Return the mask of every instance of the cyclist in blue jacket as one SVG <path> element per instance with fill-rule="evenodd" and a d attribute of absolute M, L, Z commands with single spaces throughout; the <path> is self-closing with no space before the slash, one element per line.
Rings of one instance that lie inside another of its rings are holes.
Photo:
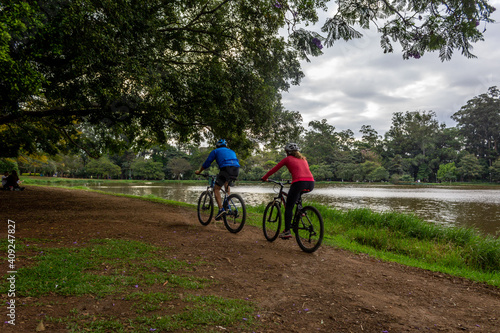
<path fill-rule="evenodd" d="M 214 219 L 219 220 L 226 214 L 226 212 L 222 204 L 220 189 L 224 184 L 227 195 L 230 195 L 230 186 L 234 180 L 238 177 L 240 165 L 235 152 L 227 147 L 227 141 L 221 138 L 216 145 L 216 149 L 212 150 L 206 160 L 202 165 L 199 170 L 195 171 L 196 174 L 200 174 L 203 170 L 208 169 L 214 160 L 216 161 L 220 170 L 215 182 L 214 189 L 215 198 L 219 209 L 219 211 Z"/>

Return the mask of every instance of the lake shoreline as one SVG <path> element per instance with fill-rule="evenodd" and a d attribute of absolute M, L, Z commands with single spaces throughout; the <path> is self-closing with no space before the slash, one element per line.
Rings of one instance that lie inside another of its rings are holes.
<path fill-rule="evenodd" d="M 450 186 L 446 184 L 432 185 L 423 184 L 415 185 L 395 185 L 387 183 L 353 183 L 317 182 L 315 190 L 304 198 L 308 201 L 314 201 L 337 209 L 348 210 L 359 208 L 367 208 L 376 212 L 393 211 L 410 214 L 414 214 L 432 223 L 450 226 L 477 228 L 486 234 L 497 235 L 500 231 L 500 186 L 469 185 L 465 186 L 461 185 Z M 37 177 L 27 179 L 25 184 L 80 186 L 108 192 L 123 193 L 141 196 L 152 195 L 169 200 L 185 202 L 193 204 L 197 202 L 199 195 L 207 185 L 206 180 L 195 180 L 179 181 L 175 180 L 161 181 L 81 179 Z M 248 205 L 254 206 L 269 202 L 273 197 L 273 185 L 269 183 L 257 182 L 238 182 L 232 189 L 233 193 L 240 193 Z"/>
<path fill-rule="evenodd" d="M 155 184 L 190 183 L 206 183 L 206 179 L 201 178 L 198 180 L 145 180 L 123 179 L 107 179 L 85 178 L 50 177 L 38 176 L 32 176 L 24 175 L 20 178 L 27 184 L 41 182 L 99 182 L 122 183 L 151 183 Z M 385 182 L 353 182 L 331 181 L 317 181 L 316 184 L 347 185 L 372 186 L 405 186 L 442 187 L 482 187 L 496 189 L 500 189 L 500 184 L 492 183 L 480 183 L 460 182 L 444 183 L 404 182 L 395 183 Z M 260 184 L 260 181 L 254 181 L 238 180 L 236 184 Z"/>

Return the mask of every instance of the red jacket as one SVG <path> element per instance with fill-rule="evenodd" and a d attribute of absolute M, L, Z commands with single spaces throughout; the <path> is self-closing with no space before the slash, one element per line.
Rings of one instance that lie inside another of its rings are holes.
<path fill-rule="evenodd" d="M 261 178 L 266 181 L 270 176 L 276 172 L 284 166 L 286 166 L 292 176 L 292 183 L 299 181 L 314 181 L 313 175 L 310 171 L 309 166 L 307 161 L 292 156 L 288 156 L 282 160 Z"/>

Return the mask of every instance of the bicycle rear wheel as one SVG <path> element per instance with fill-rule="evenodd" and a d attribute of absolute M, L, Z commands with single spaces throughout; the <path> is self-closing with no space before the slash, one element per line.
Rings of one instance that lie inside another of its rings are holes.
<path fill-rule="evenodd" d="M 224 224 L 228 231 L 232 233 L 236 233 L 242 230 L 246 220 L 246 209 L 245 204 L 242 197 L 238 194 L 231 194 L 227 199 L 227 207 L 225 207 L 226 213 L 223 218 Z"/>
<path fill-rule="evenodd" d="M 203 225 L 205 225 L 205 226 L 209 224 L 212 218 L 214 209 L 214 203 L 212 195 L 213 194 L 209 191 L 204 191 L 199 197 L 197 210 L 199 222 Z"/>
<path fill-rule="evenodd" d="M 263 221 L 263 229 L 264 235 L 267 240 L 271 242 L 275 240 L 278 236 L 282 221 L 282 218 L 280 206 L 277 201 L 273 201 L 268 204 L 264 212 Z"/>
<path fill-rule="evenodd" d="M 298 216 L 296 216 L 296 222 L 294 226 L 294 231 L 296 235 L 296 240 L 300 248 L 305 252 L 311 253 L 317 250 L 320 246 L 322 242 L 324 234 L 324 225 L 322 217 L 318 210 L 314 207 L 310 206 L 304 206 L 301 211 L 297 212 Z"/>

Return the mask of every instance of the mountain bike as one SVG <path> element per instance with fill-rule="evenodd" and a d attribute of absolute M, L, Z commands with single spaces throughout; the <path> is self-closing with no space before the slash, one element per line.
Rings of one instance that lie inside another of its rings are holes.
<path fill-rule="evenodd" d="M 221 196 L 224 208 L 226 213 L 223 217 L 223 221 L 226 229 L 232 233 L 237 233 L 242 230 L 246 220 L 246 208 L 242 197 L 238 194 L 231 194 L 229 196 L 223 186 L 221 189 Z M 207 177 L 209 181 L 207 188 L 199 197 L 197 209 L 198 218 L 200 223 L 205 226 L 209 224 L 214 214 L 214 194 L 213 190 L 217 176 L 205 174 L 201 176 Z"/>
<path fill-rule="evenodd" d="M 302 206 L 302 194 L 308 192 L 302 192 L 295 206 L 295 211 L 292 222 L 291 229 L 294 233 L 299 246 L 304 252 L 311 253 L 317 250 L 321 245 L 324 235 L 324 225 L 322 217 L 319 211 L 314 206 Z M 263 218 L 263 230 L 265 238 L 271 243 L 278 237 L 281 227 L 283 216 L 282 218 L 281 207 L 286 205 L 286 201 L 287 193 L 283 190 L 285 185 L 291 182 L 280 182 L 272 180 L 267 180 L 279 186 L 278 195 L 266 206 Z"/>

